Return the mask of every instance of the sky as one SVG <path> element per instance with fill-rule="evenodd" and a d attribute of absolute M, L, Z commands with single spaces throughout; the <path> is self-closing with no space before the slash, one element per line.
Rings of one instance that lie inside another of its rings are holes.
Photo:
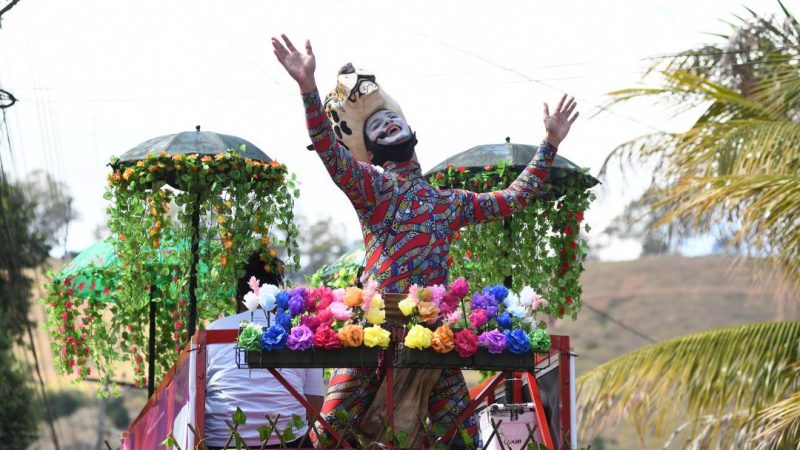
<path fill-rule="evenodd" d="M 748 14 L 740 0 L 451 1 L 325 1 L 87 0 L 76 2 L 53 0 L 21 0 L 2 20 L 0 31 L 0 86 L 20 99 L 0 124 L 0 155 L 7 172 L 20 179 L 33 170 L 45 170 L 66 184 L 80 218 L 71 224 L 66 249 L 78 252 L 95 241 L 95 228 L 104 223 L 107 204 L 102 198 L 109 159 L 152 137 L 191 130 L 195 127 L 246 138 L 297 175 L 302 193 L 295 210 L 310 221 L 328 218 L 342 224 L 350 241 L 361 238 L 356 213 L 328 176 L 317 156 L 304 148 L 309 144 L 298 88 L 273 56 L 269 37 L 285 32 L 298 44 L 310 38 L 317 58 L 317 83 L 323 95 L 334 86 L 337 68 L 348 62 L 375 72 L 378 81 L 401 105 L 419 140 L 417 153 L 424 172 L 451 155 L 477 145 L 502 142 L 508 135 L 513 142 L 535 144 L 543 138 L 542 102 L 556 103 L 564 91 L 577 98 L 581 115 L 558 153 L 596 174 L 609 153 L 620 144 L 648 132 L 684 130 L 696 118 L 689 113 L 675 118 L 669 111 L 642 101 L 617 106 L 596 115 L 612 90 L 636 86 L 653 57 L 721 41 L 708 33 L 727 31 L 734 14 Z M 643 189 L 645 177 L 608 178 L 587 215 L 592 239 Z M 600 255 L 604 259 L 626 259 L 638 257 L 639 245 L 633 242 L 615 242 Z M 777 0 L 749 0 L 746 6 L 761 13 L 779 12 Z"/>

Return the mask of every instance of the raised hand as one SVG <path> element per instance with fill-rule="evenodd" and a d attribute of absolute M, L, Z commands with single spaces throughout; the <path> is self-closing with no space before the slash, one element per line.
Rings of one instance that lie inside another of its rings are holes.
<path fill-rule="evenodd" d="M 550 114 L 548 104 L 544 102 L 544 118 L 543 120 L 546 132 L 546 140 L 551 144 L 557 147 L 567 135 L 571 126 L 579 116 L 579 112 L 575 111 L 577 104 L 572 96 L 567 101 L 567 96 L 565 93 L 560 100 L 554 113 Z"/>
<path fill-rule="evenodd" d="M 316 89 L 314 74 L 316 63 L 310 42 L 307 40 L 305 44 L 305 53 L 298 51 L 286 35 L 282 33 L 281 37 L 285 43 L 285 47 L 276 37 L 271 38 L 275 56 L 289 74 L 298 84 L 303 92 L 310 92 Z"/>

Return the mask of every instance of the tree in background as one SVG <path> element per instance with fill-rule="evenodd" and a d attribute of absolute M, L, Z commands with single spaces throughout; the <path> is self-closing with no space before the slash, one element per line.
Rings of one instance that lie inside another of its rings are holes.
<path fill-rule="evenodd" d="M 690 50 L 658 62 L 650 71 L 661 76 L 657 87 L 626 89 L 612 93 L 615 103 L 638 98 L 654 99 L 676 107 L 679 114 L 700 108 L 703 112 L 690 129 L 681 133 L 660 132 L 642 137 L 617 148 L 610 158 L 656 162 L 651 191 L 655 201 L 649 211 L 657 217 L 656 226 L 679 222 L 678 238 L 708 232 L 721 226 L 735 230 L 731 244 L 740 246 L 752 255 L 769 258 L 781 269 L 783 280 L 796 291 L 800 288 L 800 146 L 800 24 L 782 4 L 784 18 L 763 17 L 751 11 L 748 18 L 739 18 L 723 45 Z M 591 432 L 624 418 L 634 422 L 642 439 L 663 437 L 669 445 L 680 442 L 687 448 L 795 449 L 800 439 L 800 322 L 773 322 L 711 330 L 658 343 L 623 356 L 590 371 L 578 379 L 578 408 L 584 430 Z"/>
<path fill-rule="evenodd" d="M 689 130 L 677 133 L 658 132 L 640 137 L 617 148 L 605 163 L 607 167 L 612 160 L 650 162 L 656 165 L 650 189 L 656 201 L 650 211 L 657 217 L 656 226 L 679 222 L 686 227 L 677 227 L 678 237 L 712 232 L 722 224 L 730 224 L 725 229 L 736 229 L 730 244 L 741 244 L 748 254 L 760 257 L 766 256 L 779 267 L 785 280 L 797 290 L 800 286 L 800 210 L 800 43 L 800 26 L 792 14 L 783 7 L 785 18 L 762 17 L 750 10 L 751 18 L 740 18 L 730 34 L 720 36 L 726 40 L 725 45 L 710 45 L 660 59 L 647 73 L 659 77 L 655 87 L 638 87 L 612 92 L 613 103 L 647 98 L 675 108 L 676 114 L 700 110 L 700 116 Z"/>
<path fill-rule="evenodd" d="M 0 442 L 12 442 L 19 448 L 25 448 L 37 437 L 37 424 L 39 416 L 34 400 L 34 393 L 28 382 L 28 368 L 22 366 L 12 355 L 12 346 L 21 344 L 31 324 L 29 314 L 31 289 L 33 282 L 26 272 L 39 267 L 45 262 L 52 245 L 57 242 L 59 234 L 73 216 L 70 206 L 71 201 L 64 187 L 47 175 L 35 174 L 30 178 L 18 183 L 11 182 L 0 172 L 0 331 L 0 396 L 3 400 L 3 406 L 0 410 Z M 37 189 L 41 186 L 49 186 L 48 190 Z"/>
<path fill-rule="evenodd" d="M 331 223 L 330 218 L 321 218 L 310 224 L 302 217 L 297 220 L 300 231 L 299 242 L 300 252 L 302 256 L 301 269 L 293 275 L 295 277 L 294 282 L 302 282 L 304 276 L 309 276 L 314 273 L 325 264 L 330 264 L 356 245 L 347 243 L 343 227 L 340 223 Z"/>

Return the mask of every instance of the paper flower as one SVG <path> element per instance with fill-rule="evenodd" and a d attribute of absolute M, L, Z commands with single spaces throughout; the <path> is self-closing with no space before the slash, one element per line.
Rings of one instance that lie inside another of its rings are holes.
<path fill-rule="evenodd" d="M 535 309 L 539 307 L 542 302 L 542 298 L 529 286 L 525 286 L 520 293 L 519 298 L 521 305 L 530 307 L 531 309 Z"/>
<path fill-rule="evenodd" d="M 488 318 L 494 318 L 499 311 L 499 301 L 490 293 L 484 292 L 482 293 L 477 293 L 473 296 L 472 300 L 471 305 L 473 309 L 481 309 L 486 311 Z"/>
<path fill-rule="evenodd" d="M 252 291 L 244 295 L 243 302 L 242 302 L 248 310 L 248 311 L 253 312 L 258 308 L 259 304 L 259 297 L 255 294 Z"/>
<path fill-rule="evenodd" d="M 259 299 L 259 303 L 265 312 L 270 312 L 274 310 L 276 305 L 276 296 L 280 291 L 278 287 L 274 285 L 268 284 L 263 284 L 260 288 L 259 294 L 258 295 Z"/>
<path fill-rule="evenodd" d="M 260 339 L 260 345 L 262 349 L 267 351 L 278 350 L 285 348 L 288 335 L 286 329 L 277 325 L 273 325 L 263 332 Z"/>
<path fill-rule="evenodd" d="M 462 299 L 468 294 L 469 290 L 469 285 L 464 277 L 460 277 L 454 281 L 449 287 L 450 293 L 456 296 L 461 299 Z"/>
<path fill-rule="evenodd" d="M 251 276 L 251 277 L 248 282 L 248 285 L 253 293 L 258 296 L 260 290 L 260 286 L 259 281 L 255 276 Z"/>
<path fill-rule="evenodd" d="M 348 324 L 340 329 L 338 332 L 338 337 L 343 347 L 360 347 L 364 340 L 364 331 L 362 325 L 352 324 Z"/>
<path fill-rule="evenodd" d="M 312 329 L 305 325 L 300 325 L 292 328 L 287 340 L 286 344 L 289 349 L 295 351 L 304 351 L 312 347 L 314 335 Z"/>
<path fill-rule="evenodd" d="M 382 309 L 385 308 L 385 302 L 383 298 L 380 294 L 374 294 L 371 299 L 370 303 L 370 308 L 378 308 Z"/>
<path fill-rule="evenodd" d="M 478 340 L 481 347 L 487 348 L 488 352 L 494 354 L 499 354 L 505 349 L 505 337 L 503 333 L 498 330 L 494 329 L 493 330 L 482 332 L 478 339 Z"/>
<path fill-rule="evenodd" d="M 521 305 L 515 305 L 511 306 L 506 309 L 506 313 L 507 313 L 514 317 L 518 319 L 522 319 L 527 315 L 527 311 L 526 308 Z"/>
<path fill-rule="evenodd" d="M 329 307 L 329 309 L 322 310 L 318 311 L 316 316 L 320 324 L 325 324 L 330 326 L 334 322 L 334 318 Z"/>
<path fill-rule="evenodd" d="M 454 335 L 451 329 L 447 326 L 439 326 L 433 333 L 431 341 L 431 346 L 433 350 L 439 353 L 448 353 L 454 349 Z"/>
<path fill-rule="evenodd" d="M 506 298 L 509 293 L 508 289 L 503 285 L 493 285 L 495 286 L 490 286 L 483 289 L 484 293 L 492 295 L 498 302 L 502 302 Z"/>
<path fill-rule="evenodd" d="M 310 315 L 304 315 L 300 317 L 300 324 L 308 328 L 313 332 L 319 327 L 321 323 L 318 316 Z"/>
<path fill-rule="evenodd" d="M 412 315 L 417 302 L 410 296 L 402 300 L 398 303 L 398 307 L 403 314 L 403 315 L 408 316 Z"/>
<path fill-rule="evenodd" d="M 334 302 L 343 302 L 344 297 L 345 293 L 345 289 L 342 288 L 338 288 L 334 290 L 333 289 L 332 294 L 333 294 Z"/>
<path fill-rule="evenodd" d="M 424 349 L 430 347 L 433 333 L 430 329 L 420 325 L 414 325 L 409 330 L 404 341 L 405 346 L 418 349 Z"/>
<path fill-rule="evenodd" d="M 337 334 L 330 326 L 323 324 L 316 329 L 313 342 L 315 348 L 324 348 L 329 349 L 341 347 L 341 343 Z"/>
<path fill-rule="evenodd" d="M 506 307 L 510 307 L 516 305 L 520 305 L 520 302 L 519 297 L 516 293 L 510 292 L 509 293 L 506 297 L 502 302 Z"/>
<path fill-rule="evenodd" d="M 471 330 L 466 329 L 456 332 L 454 335 L 454 345 L 457 352 L 460 356 L 465 358 L 473 355 L 478 350 L 478 336 L 474 334 Z"/>
<path fill-rule="evenodd" d="M 352 317 L 352 313 L 348 307 L 343 303 L 333 302 L 328 309 L 335 319 L 344 321 L 348 320 Z"/>
<path fill-rule="evenodd" d="M 275 295 L 276 300 L 276 304 L 279 309 L 284 311 L 288 310 L 289 306 L 288 307 L 290 295 L 288 291 L 282 291 Z"/>
<path fill-rule="evenodd" d="M 293 317 L 300 314 L 305 311 L 306 306 L 306 302 L 305 298 L 301 295 L 290 295 L 288 309 L 290 313 Z"/>
<path fill-rule="evenodd" d="M 540 353 L 544 353 L 548 352 L 551 346 L 551 339 L 549 335 L 545 330 L 538 328 L 528 333 L 528 337 L 530 342 L 531 348 L 534 352 Z"/>
<path fill-rule="evenodd" d="M 527 335 L 524 330 L 518 328 L 516 329 L 503 331 L 506 339 L 506 347 L 511 353 L 518 354 L 522 354 L 528 352 L 530 349 L 530 343 Z"/>
<path fill-rule="evenodd" d="M 364 302 L 362 289 L 355 287 L 350 287 L 346 289 L 343 301 L 344 304 L 349 307 L 361 307 Z"/>
<path fill-rule="evenodd" d="M 432 325 L 438 320 L 440 310 L 433 302 L 425 301 L 420 301 L 418 305 L 419 317 L 420 321 L 425 322 Z"/>
<path fill-rule="evenodd" d="M 326 309 L 334 300 L 333 292 L 329 287 L 321 286 L 308 292 L 307 301 L 307 311 L 313 312 L 319 309 Z M 310 305 L 313 304 L 313 307 Z"/>
<path fill-rule="evenodd" d="M 503 312 L 502 314 L 498 315 L 496 319 L 499 327 L 507 329 L 511 328 L 512 324 L 512 320 L 510 314 L 507 312 Z"/>
<path fill-rule="evenodd" d="M 362 296 L 363 298 L 363 308 L 366 312 L 373 307 L 372 300 L 376 294 L 379 286 L 378 283 L 373 280 L 369 280 L 364 287 Z"/>
<path fill-rule="evenodd" d="M 461 309 L 457 309 L 446 316 L 445 322 L 450 325 L 453 325 L 458 323 L 463 319 L 463 315 Z"/>
<path fill-rule="evenodd" d="M 275 324 L 282 327 L 288 331 L 292 328 L 291 317 L 284 312 L 280 311 L 275 315 Z"/>
<path fill-rule="evenodd" d="M 459 308 L 460 298 L 452 294 L 448 293 L 443 296 L 439 303 L 439 307 L 442 313 L 446 315 L 449 314 L 458 308 Z"/>
<path fill-rule="evenodd" d="M 382 325 L 385 321 L 385 310 L 382 308 L 372 307 L 367 312 L 365 316 L 366 321 L 374 325 Z"/>
<path fill-rule="evenodd" d="M 469 316 L 469 321 L 473 328 L 479 328 L 483 326 L 487 323 L 489 319 L 488 315 L 485 310 L 481 309 L 473 309 Z"/>
<path fill-rule="evenodd" d="M 444 286 L 440 285 L 433 285 L 428 288 L 431 293 L 431 300 L 435 305 L 439 305 L 443 297 L 447 294 L 447 290 Z"/>
<path fill-rule="evenodd" d="M 238 337 L 238 347 L 248 350 L 257 350 L 261 347 L 259 341 L 262 334 L 262 327 L 256 324 L 250 323 L 243 329 L 241 331 Z"/>
<path fill-rule="evenodd" d="M 373 326 L 365 328 L 364 333 L 364 344 L 368 347 L 377 347 L 388 348 L 390 341 L 390 332 L 377 325 L 373 325 Z"/>

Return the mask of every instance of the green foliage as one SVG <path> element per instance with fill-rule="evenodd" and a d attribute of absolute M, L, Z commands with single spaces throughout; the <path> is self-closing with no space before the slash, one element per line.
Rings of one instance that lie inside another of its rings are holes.
<path fill-rule="evenodd" d="M 289 269 L 297 267 L 297 230 L 293 222 L 293 204 L 298 192 L 294 179 L 282 164 L 260 162 L 242 157 L 239 151 L 230 150 L 213 156 L 150 154 L 142 161 L 122 163 L 114 159 L 105 198 L 113 203 L 107 210 L 119 265 L 112 268 L 99 264 L 85 272 L 94 282 L 76 286 L 73 278 L 52 280 L 45 301 L 48 307 L 48 328 L 54 340 L 56 363 L 61 372 L 87 376 L 92 365 L 103 381 L 111 378 L 114 363 L 123 361 L 133 365 L 136 384 L 145 385 L 146 373 L 149 301 L 157 304 L 156 328 L 155 371 L 157 381 L 173 365 L 179 352 L 188 343 L 189 279 L 193 245 L 197 245 L 199 256 L 196 291 L 198 328 L 206 321 L 235 312 L 233 297 L 242 266 L 252 252 L 259 251 L 268 271 L 283 272 L 285 268 L 277 257 L 277 248 L 286 249 Z M 196 213 L 199 218 L 199 226 L 196 230 L 192 221 Z M 92 294 L 78 294 L 88 289 Z"/>
<path fill-rule="evenodd" d="M 0 334 L 0 396 L 3 400 L 0 409 L 0 442 L 6 443 L 13 442 L 16 448 L 25 449 L 38 438 L 38 427 L 39 415 L 34 398 L 34 391 L 28 383 L 27 370 L 19 365 L 12 355 L 8 336 Z"/>
<path fill-rule="evenodd" d="M 80 391 L 73 389 L 67 389 L 63 390 L 53 391 L 48 392 L 48 396 L 52 409 L 54 421 L 60 417 L 66 417 L 71 416 L 74 412 L 88 403 L 87 397 Z"/>
<path fill-rule="evenodd" d="M 584 214 L 595 197 L 593 193 L 584 187 L 581 173 L 559 178 L 559 192 L 564 195 L 556 199 L 532 201 L 524 210 L 508 219 L 462 228 L 451 246 L 450 277 L 465 276 L 473 286 L 487 286 L 500 283 L 512 276 L 512 288 L 517 291 L 529 285 L 547 301 L 547 313 L 553 317 L 571 316 L 574 320 L 582 305 L 579 279 L 588 248 L 585 238 L 581 236 L 581 230 L 589 231 L 589 225 L 584 223 Z M 503 162 L 474 172 L 451 166 L 429 178 L 432 186 L 446 188 L 465 188 L 477 192 L 485 192 L 506 188 L 518 175 Z M 548 184 L 542 189 L 552 189 Z M 546 193 L 540 198 L 550 198 Z"/>

